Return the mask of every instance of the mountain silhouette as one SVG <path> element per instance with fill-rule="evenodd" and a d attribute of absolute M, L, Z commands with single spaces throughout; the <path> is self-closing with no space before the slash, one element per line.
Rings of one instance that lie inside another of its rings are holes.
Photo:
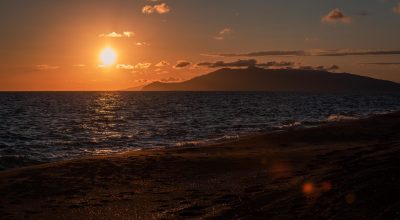
<path fill-rule="evenodd" d="M 169 83 L 155 82 L 143 87 L 142 91 L 276 91 L 299 92 L 360 92 L 387 93 L 400 92 L 400 84 L 394 82 L 382 80 L 346 73 L 333 73 L 325 71 L 292 69 L 266 69 L 255 67 L 249 67 L 245 69 L 234 69 L 224 68 L 208 74 L 196 77 L 187 81 L 176 83 Z"/>
<path fill-rule="evenodd" d="M 144 86 L 142 85 L 140 86 L 132 87 L 121 90 L 122 91 L 142 91 Z"/>

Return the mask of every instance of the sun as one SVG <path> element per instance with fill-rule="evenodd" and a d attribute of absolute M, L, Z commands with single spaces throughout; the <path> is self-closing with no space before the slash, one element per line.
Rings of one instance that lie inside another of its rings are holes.
<path fill-rule="evenodd" d="M 101 61 L 103 66 L 108 67 L 112 66 L 116 62 L 117 58 L 117 54 L 116 53 L 112 48 L 108 47 L 106 48 L 105 48 L 101 51 L 99 56 L 100 60 Z"/>

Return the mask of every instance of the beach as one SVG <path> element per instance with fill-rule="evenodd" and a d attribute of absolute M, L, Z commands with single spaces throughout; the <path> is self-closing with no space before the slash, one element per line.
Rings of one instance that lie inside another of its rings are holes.
<path fill-rule="evenodd" d="M 381 115 L 377 115 L 364 119 L 335 122 L 313 128 L 290 128 L 283 131 L 245 137 L 235 140 L 201 146 L 176 147 L 137 151 L 107 156 L 91 157 L 19 168 L 0 172 L 0 215 L 2 219 L 180 219 L 395 219 L 400 217 L 400 168 L 397 164 L 400 157 L 400 112 Z"/>

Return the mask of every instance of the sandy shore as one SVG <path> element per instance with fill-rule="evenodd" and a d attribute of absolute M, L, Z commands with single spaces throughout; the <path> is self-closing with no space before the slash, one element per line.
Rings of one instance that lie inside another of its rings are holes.
<path fill-rule="evenodd" d="M 341 122 L 311 129 L 289 130 L 284 132 L 245 138 L 237 141 L 206 146 L 132 152 L 127 154 L 83 159 L 47 164 L 0 172 L 0 219 L 7 219 L 173 219 L 202 218 L 213 219 L 400 219 L 400 167 L 398 163 L 400 159 L 400 112 L 356 121 Z"/>

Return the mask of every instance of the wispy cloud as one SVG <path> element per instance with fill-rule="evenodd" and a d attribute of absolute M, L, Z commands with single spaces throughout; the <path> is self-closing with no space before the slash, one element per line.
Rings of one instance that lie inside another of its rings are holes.
<path fill-rule="evenodd" d="M 169 13 L 171 9 L 170 8 L 166 3 L 160 3 L 162 4 L 150 5 L 145 5 L 142 9 L 142 13 L 145 14 L 154 14 L 152 13 L 164 14 Z M 154 0 L 153 2 L 155 2 Z"/>
<path fill-rule="evenodd" d="M 333 23 L 351 23 L 352 21 L 351 17 L 345 16 L 343 12 L 338 8 L 334 8 L 336 9 L 331 10 L 328 14 L 322 17 L 322 22 Z"/>
<path fill-rule="evenodd" d="M 371 63 L 359 63 L 362 65 L 400 65 L 400 62 L 373 62 Z"/>
<path fill-rule="evenodd" d="M 154 6 L 155 10 L 157 13 L 162 14 L 169 13 L 170 11 L 170 7 L 165 3 L 161 3 L 163 4 L 156 5 Z"/>
<path fill-rule="evenodd" d="M 291 67 L 295 65 L 295 63 L 290 61 L 269 61 L 271 62 L 261 63 L 256 65 L 260 67 L 264 67 L 271 68 L 269 67 L 282 68 Z"/>
<path fill-rule="evenodd" d="M 375 55 L 400 55 L 400 50 L 335 50 L 329 51 L 323 51 L 312 54 L 312 56 L 356 56 Z"/>
<path fill-rule="evenodd" d="M 178 61 L 177 62 L 174 66 L 175 69 L 183 69 L 189 67 L 192 63 L 188 61 L 182 60 Z"/>
<path fill-rule="evenodd" d="M 213 38 L 216 40 L 223 40 L 234 31 L 231 28 L 227 27 L 219 31 L 217 35 Z"/>
<path fill-rule="evenodd" d="M 153 6 L 149 5 L 147 5 L 142 8 L 142 13 L 145 14 L 150 14 L 154 13 L 154 9 Z"/>
<path fill-rule="evenodd" d="M 129 70 L 133 70 L 135 67 L 133 65 L 127 64 L 117 64 L 116 67 L 118 69 Z"/>
<path fill-rule="evenodd" d="M 220 61 L 214 62 L 206 62 L 198 63 L 197 66 L 201 66 L 211 68 L 222 68 L 227 67 L 232 68 L 253 67 L 257 67 L 269 69 L 296 69 L 307 70 L 328 71 L 335 71 L 339 69 L 339 66 L 335 65 L 329 66 L 328 67 L 322 66 L 309 66 L 303 65 L 300 63 L 297 64 L 291 61 L 271 61 L 263 63 L 258 63 L 258 61 L 254 59 L 250 59 L 246 60 L 239 60 L 231 62 Z"/>
<path fill-rule="evenodd" d="M 258 51 L 260 52 L 241 53 L 236 53 L 216 54 L 200 54 L 204 56 L 221 57 L 250 57 L 269 56 L 304 56 L 306 55 L 304 51 Z"/>
<path fill-rule="evenodd" d="M 134 66 L 134 69 L 141 70 L 145 70 L 151 67 L 152 64 L 147 62 L 143 62 L 145 63 L 139 63 Z"/>
<path fill-rule="evenodd" d="M 124 70 L 145 70 L 149 69 L 152 65 L 152 63 L 144 62 L 142 63 L 138 63 L 134 65 L 130 64 L 118 64 L 114 67 L 117 69 Z"/>
<path fill-rule="evenodd" d="M 281 51 L 264 51 L 245 53 L 239 53 L 217 54 L 200 54 L 204 56 L 223 57 L 252 57 L 275 56 L 353 56 L 384 55 L 400 55 L 400 50 L 365 50 L 349 49 L 327 50 L 320 49 L 316 50 L 303 50 Z"/>
<path fill-rule="evenodd" d="M 298 69 L 304 70 L 308 70 L 325 71 L 335 71 L 339 69 L 339 66 L 335 65 L 333 65 L 328 67 L 322 66 L 299 66 Z"/>
<path fill-rule="evenodd" d="M 42 71 L 53 70 L 60 69 L 60 66 L 56 66 L 45 64 L 39 64 L 41 65 L 36 65 L 34 68 L 34 70 L 38 71 Z"/>
<path fill-rule="evenodd" d="M 99 37 L 117 38 L 123 38 L 123 37 L 127 38 L 134 37 L 135 35 L 135 33 L 130 31 L 126 31 L 121 33 L 113 32 L 100 34 Z"/>
<path fill-rule="evenodd" d="M 222 61 L 212 62 L 206 62 L 198 63 L 197 66 L 201 66 L 211 68 L 233 67 L 244 67 L 255 66 L 267 68 L 283 68 L 292 67 L 296 64 L 294 62 L 286 61 L 271 61 L 263 63 L 258 63 L 258 61 L 254 59 L 250 59 L 246 60 L 240 60 L 229 62 Z"/>
<path fill-rule="evenodd" d="M 168 66 L 171 64 L 169 63 L 168 62 L 163 60 L 164 61 L 161 61 L 154 66 L 159 67 L 163 67 Z"/>
<path fill-rule="evenodd" d="M 218 61 L 216 62 L 206 62 L 198 63 L 197 66 L 203 66 L 211 68 L 231 67 L 243 67 L 254 66 L 257 64 L 257 60 L 253 59 L 248 59 L 250 60 L 239 60 L 231 62 Z"/>
<path fill-rule="evenodd" d="M 136 42 L 136 46 L 150 46 L 150 44 L 146 42 Z"/>

